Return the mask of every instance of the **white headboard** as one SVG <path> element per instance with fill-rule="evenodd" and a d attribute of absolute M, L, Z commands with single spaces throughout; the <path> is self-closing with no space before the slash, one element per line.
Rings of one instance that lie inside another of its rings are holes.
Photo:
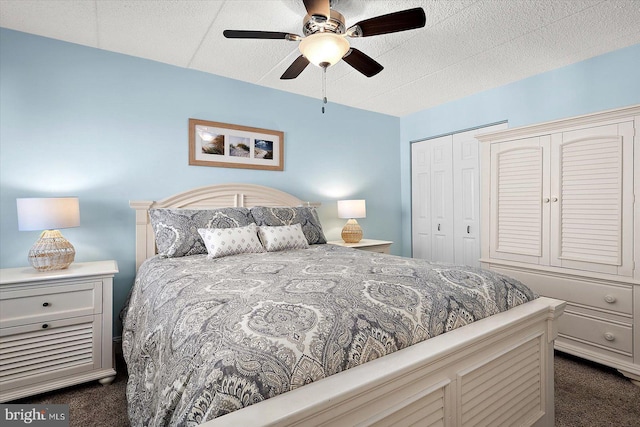
<path fill-rule="evenodd" d="M 305 202 L 287 193 L 269 187 L 251 184 L 223 184 L 200 187 L 179 193 L 159 201 L 130 201 L 130 207 L 136 211 L 136 271 L 144 260 L 156 254 L 155 238 L 149 217 L 149 210 L 153 208 L 174 208 L 207 209 L 226 207 L 281 206 L 316 206 L 320 204 Z"/>

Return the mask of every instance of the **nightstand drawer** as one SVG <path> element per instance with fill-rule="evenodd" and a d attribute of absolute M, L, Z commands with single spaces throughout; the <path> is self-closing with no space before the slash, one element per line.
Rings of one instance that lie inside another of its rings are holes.
<path fill-rule="evenodd" d="M 334 241 L 328 241 L 327 244 L 329 244 L 351 248 L 366 251 L 385 254 L 390 254 L 390 248 L 393 243 L 392 241 L 387 241 L 368 239 L 363 239 L 356 243 L 347 243 L 342 240 Z"/>
<path fill-rule="evenodd" d="M 0 329 L 0 386 L 3 392 L 8 392 L 12 389 L 26 386 L 37 383 L 93 370 L 100 366 L 99 342 L 101 323 L 100 315 L 94 316 L 83 316 L 74 318 Z"/>
<path fill-rule="evenodd" d="M 42 286 L 35 285 L 13 290 L 3 291 L 0 295 L 0 310 L 2 317 L 0 328 L 6 328 L 15 326 L 80 316 L 97 314 L 101 312 L 102 302 L 102 281 L 84 281 L 79 283 Z"/>
<path fill-rule="evenodd" d="M 380 245 L 363 247 L 357 248 L 364 251 L 374 252 L 377 253 L 390 254 L 390 245 L 386 244 L 388 245 Z"/>

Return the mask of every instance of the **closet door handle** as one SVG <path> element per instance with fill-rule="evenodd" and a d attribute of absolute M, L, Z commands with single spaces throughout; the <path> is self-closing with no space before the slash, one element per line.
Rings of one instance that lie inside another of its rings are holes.
<path fill-rule="evenodd" d="M 557 197 L 553 197 L 552 200 L 552 202 L 557 202 L 558 200 L 558 198 Z"/>
<path fill-rule="evenodd" d="M 548 198 L 544 198 L 543 201 L 545 203 L 549 203 L 550 201 L 550 199 Z"/>
<path fill-rule="evenodd" d="M 468 235 L 469 233 L 470 235 L 470 226 L 467 226 L 466 230 Z"/>
<path fill-rule="evenodd" d="M 439 232 L 441 229 L 441 224 L 438 224 L 437 229 Z"/>

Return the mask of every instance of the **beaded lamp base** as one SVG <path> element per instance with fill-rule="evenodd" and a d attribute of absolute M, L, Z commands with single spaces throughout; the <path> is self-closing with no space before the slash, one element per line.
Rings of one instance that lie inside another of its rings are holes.
<path fill-rule="evenodd" d="M 64 238 L 59 230 L 46 230 L 42 232 L 39 240 L 31 247 L 28 257 L 29 261 L 33 268 L 39 271 L 45 271 L 66 269 L 74 261 L 75 255 L 75 250 L 72 244 Z"/>
<path fill-rule="evenodd" d="M 345 225 L 342 230 L 341 236 L 345 243 L 357 243 L 361 240 L 363 236 L 363 232 L 361 228 L 355 219 L 349 219 Z"/>

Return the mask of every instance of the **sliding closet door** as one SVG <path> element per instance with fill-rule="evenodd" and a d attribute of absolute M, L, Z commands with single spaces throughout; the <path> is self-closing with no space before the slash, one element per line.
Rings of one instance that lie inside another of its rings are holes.
<path fill-rule="evenodd" d="M 480 267 L 480 192 L 480 144 L 475 135 L 507 129 L 507 122 L 472 130 L 458 133 L 452 135 L 452 149 L 453 191 L 454 201 L 453 205 L 454 231 L 454 256 L 456 264 Z"/>
<path fill-rule="evenodd" d="M 452 146 L 453 158 L 453 185 L 454 207 L 454 252 L 456 264 L 479 267 L 480 249 L 479 241 L 480 237 L 479 196 L 480 189 L 479 154 L 479 144 L 475 137 L 477 130 L 453 134 Z"/>
<path fill-rule="evenodd" d="M 507 128 L 507 123 L 494 125 L 418 142 L 412 143 L 412 219 L 413 257 L 472 266 L 479 266 L 480 250 L 480 174 L 479 143 L 475 136 L 479 134 L 496 131 Z"/>
<path fill-rule="evenodd" d="M 452 158 L 451 135 L 412 144 L 412 211 L 413 241 L 413 257 L 443 262 L 454 262 L 453 239 L 453 185 L 451 164 Z"/>
<path fill-rule="evenodd" d="M 431 212 L 430 208 L 431 188 L 430 168 L 431 170 L 430 149 L 428 143 L 424 142 L 412 144 L 411 148 L 412 164 L 412 245 L 413 257 L 430 260 L 431 258 Z"/>
<path fill-rule="evenodd" d="M 453 231 L 453 185 L 452 162 L 452 135 L 430 140 L 431 152 L 431 211 L 432 247 L 432 261 L 454 263 Z"/>

